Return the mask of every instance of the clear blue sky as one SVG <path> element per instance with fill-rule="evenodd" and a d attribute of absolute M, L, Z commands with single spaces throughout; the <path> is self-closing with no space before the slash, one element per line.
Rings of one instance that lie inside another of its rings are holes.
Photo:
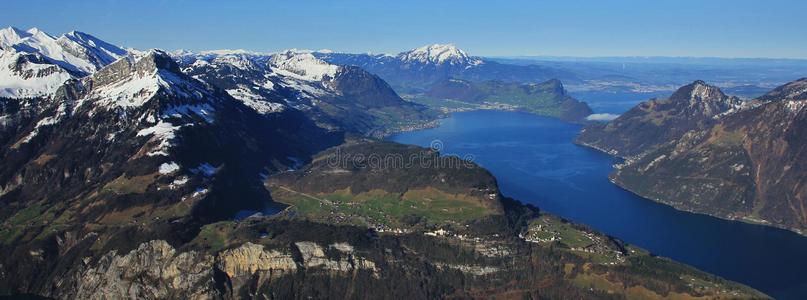
<path fill-rule="evenodd" d="M 87 32 L 117 44 L 141 49 L 150 48 L 201 50 L 222 48 L 273 51 L 289 48 L 314 49 L 325 48 L 348 52 L 396 53 L 426 44 L 452 42 L 474 55 L 493 56 L 524 55 L 581 56 L 683 56 L 807 58 L 807 1 L 698 0 L 590 1 L 488 1 L 393 1 L 312 1 L 298 0 L 276 1 L 164 1 L 155 0 L 125 1 L 65 1 L 13 0 L 4 2 L 0 26 L 37 27 L 55 35 L 74 29 Z"/>

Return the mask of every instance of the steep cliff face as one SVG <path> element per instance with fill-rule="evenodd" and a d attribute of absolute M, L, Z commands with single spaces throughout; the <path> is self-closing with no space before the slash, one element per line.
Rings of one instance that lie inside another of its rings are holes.
<path fill-rule="evenodd" d="M 197 249 L 179 249 L 162 240 L 148 241 L 127 252 L 111 251 L 98 258 L 82 260 L 79 265 L 56 278 L 41 294 L 62 299 L 106 299 L 110 298 L 175 299 L 308 298 L 334 298 L 371 299 L 459 297 L 463 298 L 512 297 L 540 298 L 571 297 L 582 299 L 622 299 L 636 292 L 650 298 L 677 297 L 715 297 L 766 298 L 758 292 L 663 259 L 651 257 L 632 248 L 608 243 L 598 244 L 601 250 L 574 250 L 561 243 L 529 242 L 490 238 L 472 243 L 464 242 L 456 237 L 413 234 L 393 235 L 374 235 L 356 228 L 344 228 L 294 221 L 253 220 L 252 224 L 239 224 L 236 230 L 240 235 L 268 231 L 262 236 L 213 254 Z M 586 255 L 594 255 L 606 260 L 614 256 L 614 265 L 587 262 Z M 597 240 L 609 238 L 580 231 L 581 236 Z M 589 283 L 593 281 L 599 283 L 593 289 Z"/>
<path fill-rule="evenodd" d="M 323 246 L 311 241 L 298 241 L 287 247 L 268 248 L 264 245 L 247 242 L 240 246 L 211 255 L 203 251 L 179 251 L 163 240 L 154 240 L 142 244 L 127 253 L 110 252 L 93 261 L 87 260 L 84 265 L 72 272 L 70 278 L 61 279 L 54 293 L 60 298 L 100 299 L 117 298 L 158 299 L 197 299 L 259 297 L 255 292 L 272 284 L 276 281 L 300 273 L 309 273 L 311 277 L 320 273 L 335 277 L 355 276 L 359 273 L 377 277 L 378 270 L 373 262 L 355 254 L 352 244 L 338 243 Z"/>
<path fill-rule="evenodd" d="M 716 87 L 708 85 L 702 81 L 696 81 L 691 84 L 680 88 L 667 99 L 654 99 L 641 103 L 607 124 L 594 124 L 583 129 L 576 142 L 602 150 L 616 156 L 625 157 L 635 156 L 655 149 L 665 144 L 679 139 L 682 135 L 691 130 L 698 130 L 707 128 L 714 124 L 716 116 L 734 110 L 740 109 L 744 105 L 739 99 L 725 95 Z"/>
<path fill-rule="evenodd" d="M 61 279 L 57 288 L 52 295 L 62 298 L 91 299 L 119 298 L 156 299 L 176 298 L 193 299 L 205 299 L 214 298 L 216 294 L 211 284 L 213 257 L 207 254 L 191 251 L 179 253 L 164 240 L 155 240 L 140 244 L 137 248 L 126 253 L 119 253 L 113 250 L 95 260 L 87 260 L 72 274 L 72 278 Z"/>
<path fill-rule="evenodd" d="M 802 137 L 807 133 L 807 114 L 805 110 L 805 78 L 782 86 L 756 100 L 755 106 L 718 116 L 709 127 L 691 129 L 680 137 L 658 147 L 647 147 L 643 154 L 628 160 L 615 171 L 611 177 L 615 183 L 643 196 L 669 204 L 681 209 L 705 213 L 729 219 L 738 219 L 781 227 L 803 232 L 807 227 L 807 215 L 804 208 L 807 203 L 805 195 L 805 144 Z M 630 136 L 632 131 L 625 131 L 619 136 Z"/>

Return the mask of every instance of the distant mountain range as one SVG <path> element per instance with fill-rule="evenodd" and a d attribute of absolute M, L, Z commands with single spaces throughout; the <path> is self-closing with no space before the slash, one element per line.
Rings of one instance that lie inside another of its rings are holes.
<path fill-rule="evenodd" d="M 534 65 L 523 65 L 503 64 L 478 57 L 470 56 L 464 51 L 450 44 L 433 44 L 392 55 L 351 54 L 326 52 L 314 52 L 313 55 L 334 64 L 358 66 L 382 77 L 407 99 L 444 111 L 485 108 L 522 110 L 545 116 L 557 117 L 567 121 L 576 122 L 583 120 L 593 112 L 587 105 L 568 96 L 557 78 L 575 82 L 579 81 L 573 74 L 562 70 Z"/>
<path fill-rule="evenodd" d="M 763 94 L 768 90 L 800 76 L 807 65 L 807 60 L 783 59 L 670 57 L 606 57 L 596 58 L 550 57 L 476 57 L 450 44 L 434 44 L 402 52 L 396 55 L 335 53 L 331 51 L 313 52 L 314 55 L 332 63 L 343 65 L 356 65 L 380 76 L 389 82 L 401 94 L 416 94 L 428 89 L 432 84 L 452 78 L 474 81 L 496 80 L 509 82 L 536 83 L 554 79 L 560 79 L 571 92 L 648 92 L 673 91 L 679 86 L 697 79 L 710 81 L 734 95 L 749 99 Z M 441 63 L 440 55 L 449 63 Z"/>
<path fill-rule="evenodd" d="M 681 209 L 714 215 L 719 217 L 766 224 L 789 229 L 802 233 L 807 229 L 807 214 L 803 208 L 807 203 L 807 195 L 804 191 L 807 146 L 803 141 L 807 123 L 807 79 L 800 79 L 781 86 L 751 101 L 743 102 L 725 95 L 716 87 L 698 81 L 681 88 L 668 99 L 646 101 L 607 124 L 592 125 L 584 129 L 578 139 L 579 143 L 627 158 L 625 163 L 618 166 L 611 178 L 617 184 L 640 195 Z"/>
<path fill-rule="evenodd" d="M 387 81 L 401 93 L 421 92 L 433 84 L 449 79 L 462 79 L 475 81 L 494 80 L 521 82 L 540 82 L 552 79 L 559 79 L 565 81 L 578 81 L 574 74 L 563 70 L 536 65 L 521 65 L 503 64 L 483 58 L 470 56 L 464 51 L 451 44 L 433 44 L 392 55 L 353 54 L 343 53 L 325 53 L 313 52 L 315 56 L 332 63 L 342 65 L 355 65 L 380 76 Z"/>
<path fill-rule="evenodd" d="M 505 57 L 487 58 L 502 63 L 524 65 L 539 65 L 561 69 L 575 74 L 582 82 L 565 82 L 569 90 L 576 92 L 645 92 L 674 91 L 679 87 L 695 80 L 705 80 L 733 95 L 748 99 L 760 96 L 771 89 L 799 77 L 803 76 L 803 71 L 807 66 L 807 60 L 799 59 L 735 58 L 685 57 Z"/>

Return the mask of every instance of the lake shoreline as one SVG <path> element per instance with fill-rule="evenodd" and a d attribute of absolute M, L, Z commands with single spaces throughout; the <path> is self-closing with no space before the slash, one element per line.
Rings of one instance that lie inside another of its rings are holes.
<path fill-rule="evenodd" d="M 536 205 L 546 212 L 588 226 L 659 255 L 670 258 L 727 279 L 745 284 L 779 299 L 799 299 L 798 295 L 807 294 L 807 279 L 800 275 L 807 265 L 801 258 L 807 249 L 807 240 L 803 235 L 775 227 L 728 219 L 678 209 L 673 206 L 638 195 L 608 180 L 608 175 L 619 158 L 597 149 L 573 142 L 581 127 L 577 124 L 570 124 L 554 118 L 519 112 L 482 110 L 454 113 L 441 120 L 439 127 L 391 135 L 386 139 L 399 143 L 426 146 L 433 140 L 441 140 L 446 147 L 442 152 L 458 155 L 473 154 L 476 162 L 492 172 L 501 185 L 502 193 L 523 203 Z"/>
<path fill-rule="evenodd" d="M 764 220 L 745 217 L 736 217 L 719 215 L 688 208 L 670 201 L 666 201 L 662 199 L 656 199 L 632 190 L 625 185 L 617 181 L 609 174 L 608 178 L 610 182 L 624 190 L 644 199 L 671 207 L 677 210 L 684 212 L 703 215 L 723 220 L 730 221 L 739 222 L 747 224 L 762 226 L 784 230 L 795 233 L 804 237 L 807 238 L 807 232 L 801 230 L 797 228 L 782 226 Z M 627 159 L 599 147 L 575 140 L 573 143 L 581 146 L 595 150 L 616 158 L 623 159 Z"/>

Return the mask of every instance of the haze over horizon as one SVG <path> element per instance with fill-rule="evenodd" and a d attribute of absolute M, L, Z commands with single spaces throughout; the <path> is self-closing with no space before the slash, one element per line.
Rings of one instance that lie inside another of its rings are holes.
<path fill-rule="evenodd" d="M 329 49 L 340 52 L 361 53 L 396 53 L 432 43 L 451 43 L 475 56 L 653 57 L 799 58 L 807 59 L 807 37 L 799 32 L 807 23 L 799 14 L 807 8 L 807 3 L 800 1 L 683 1 L 656 3 L 623 0 L 614 2 L 589 1 L 572 3 L 536 3 L 529 1 L 517 1 L 493 5 L 479 1 L 430 3 L 426 1 L 383 3 L 355 1 L 294 3 L 284 2 L 259 2 L 219 3 L 212 1 L 173 1 L 147 0 L 134 7 L 126 1 L 110 1 L 104 3 L 39 1 L 11 2 L 6 4 L 7 10 L 16 12 L 6 17 L 0 26 L 13 26 L 23 29 L 36 27 L 55 35 L 74 30 L 86 32 L 111 42 L 138 49 L 159 48 L 168 50 L 183 49 L 194 51 L 217 49 L 244 49 L 253 51 L 272 52 L 290 48 L 307 49 Z"/>

